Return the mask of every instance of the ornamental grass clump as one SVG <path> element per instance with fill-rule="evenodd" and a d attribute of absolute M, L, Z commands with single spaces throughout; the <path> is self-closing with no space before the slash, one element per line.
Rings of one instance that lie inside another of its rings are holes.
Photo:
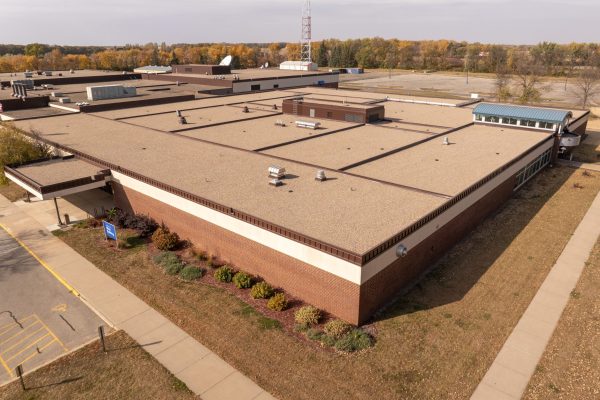
<path fill-rule="evenodd" d="M 267 305 L 268 308 L 275 311 L 284 311 L 288 306 L 288 302 L 284 293 L 280 292 L 275 294 L 268 300 Z"/>
<path fill-rule="evenodd" d="M 252 276 L 243 272 L 239 272 L 234 275 L 232 280 L 236 287 L 240 289 L 247 289 L 251 287 L 252 285 Z"/>
<path fill-rule="evenodd" d="M 234 272 L 232 268 L 226 265 L 217 269 L 214 274 L 214 278 L 218 281 L 227 283 L 231 282 L 234 275 Z"/>
<path fill-rule="evenodd" d="M 295 318 L 295 322 L 302 326 L 309 327 L 317 325 L 322 317 L 322 312 L 317 308 L 311 305 L 307 305 L 300 308 L 296 311 L 294 316 Z"/>
<path fill-rule="evenodd" d="M 267 299 L 273 296 L 274 295 L 274 291 L 272 287 L 266 282 L 264 280 L 253 285 L 251 289 L 251 296 L 255 299 Z"/>

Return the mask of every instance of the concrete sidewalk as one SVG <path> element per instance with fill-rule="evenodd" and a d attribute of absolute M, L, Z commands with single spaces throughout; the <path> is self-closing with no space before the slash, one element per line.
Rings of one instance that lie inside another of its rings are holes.
<path fill-rule="evenodd" d="M 470 400 L 516 400 L 521 398 L 550 339 L 573 290 L 577 283 L 592 249 L 600 233 L 600 194 L 598 194 L 535 296 L 473 394 Z"/>
<path fill-rule="evenodd" d="M 557 164 L 573 168 L 580 169 L 585 169 L 593 171 L 597 171 L 600 172 L 600 163 L 584 163 L 575 161 L 565 160 L 559 159 L 558 161 L 557 159 Z"/>
<path fill-rule="evenodd" d="M 272 396 L 186 333 L 93 265 L 63 242 L 51 234 L 41 225 L 0 195 L 0 221 L 11 233 L 22 241 L 39 257 L 43 260 L 61 277 L 81 294 L 82 299 L 115 327 L 125 331 L 195 393 L 205 400 L 260 400 L 273 399 Z"/>

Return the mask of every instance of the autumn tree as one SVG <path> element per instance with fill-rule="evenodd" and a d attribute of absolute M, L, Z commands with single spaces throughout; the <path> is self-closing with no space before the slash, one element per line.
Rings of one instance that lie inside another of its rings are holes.
<path fill-rule="evenodd" d="M 584 68 L 580 73 L 574 84 L 575 94 L 580 101 L 581 108 L 587 108 L 594 99 L 594 97 L 600 93 L 600 69 L 596 66 Z"/>

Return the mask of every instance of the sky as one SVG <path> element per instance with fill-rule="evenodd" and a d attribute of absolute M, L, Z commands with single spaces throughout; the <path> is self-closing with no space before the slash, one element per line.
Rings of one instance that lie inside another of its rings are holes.
<path fill-rule="evenodd" d="M 64 45 L 109 45 L 142 44 L 150 42 L 184 43 L 226 42 L 233 43 L 299 42 L 303 0 L 218 0 L 214 1 L 188 0 L 0 0 L 0 43 L 23 44 L 35 42 Z M 600 41 L 600 0 L 504 0 L 312 0 L 312 41 L 332 38 L 340 39 L 370 37 L 396 38 L 410 40 L 445 39 L 487 43 L 516 44 L 533 44 L 543 41 L 552 41 L 560 43 Z"/>

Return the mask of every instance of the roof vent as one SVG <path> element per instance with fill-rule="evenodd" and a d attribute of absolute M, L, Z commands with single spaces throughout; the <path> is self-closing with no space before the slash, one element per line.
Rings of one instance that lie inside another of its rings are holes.
<path fill-rule="evenodd" d="M 316 175 L 315 180 L 320 181 L 326 181 L 327 178 L 326 178 L 324 170 L 317 170 L 317 171 Z"/>
<path fill-rule="evenodd" d="M 283 182 L 281 180 L 277 179 L 273 179 L 269 181 L 269 185 L 271 185 L 277 187 L 283 185 Z"/>
<path fill-rule="evenodd" d="M 274 110 L 278 110 L 278 106 L 275 104 L 273 104 L 272 109 Z"/>
<path fill-rule="evenodd" d="M 248 106 L 244 106 L 243 111 L 245 113 L 249 113 L 249 109 Z"/>
<path fill-rule="evenodd" d="M 286 125 L 284 121 L 282 120 L 276 120 L 275 125 L 276 126 L 285 127 Z"/>
<path fill-rule="evenodd" d="M 176 115 L 177 117 L 181 117 L 182 115 L 180 110 L 176 110 Z"/>
<path fill-rule="evenodd" d="M 183 125 L 187 124 L 187 121 L 185 117 L 184 116 L 180 116 L 179 119 L 179 124 L 182 124 Z"/>
<path fill-rule="evenodd" d="M 305 128 L 312 129 L 314 130 L 319 128 L 321 124 L 320 123 L 320 122 L 300 121 L 295 121 L 296 126 L 299 128 Z"/>
<path fill-rule="evenodd" d="M 443 141 L 443 143 L 441 144 L 445 145 L 449 145 L 450 143 L 448 137 L 449 136 L 444 136 Z"/>
<path fill-rule="evenodd" d="M 285 177 L 286 172 L 285 168 L 275 165 L 271 165 L 268 169 L 269 177 L 272 178 L 280 179 Z"/>

